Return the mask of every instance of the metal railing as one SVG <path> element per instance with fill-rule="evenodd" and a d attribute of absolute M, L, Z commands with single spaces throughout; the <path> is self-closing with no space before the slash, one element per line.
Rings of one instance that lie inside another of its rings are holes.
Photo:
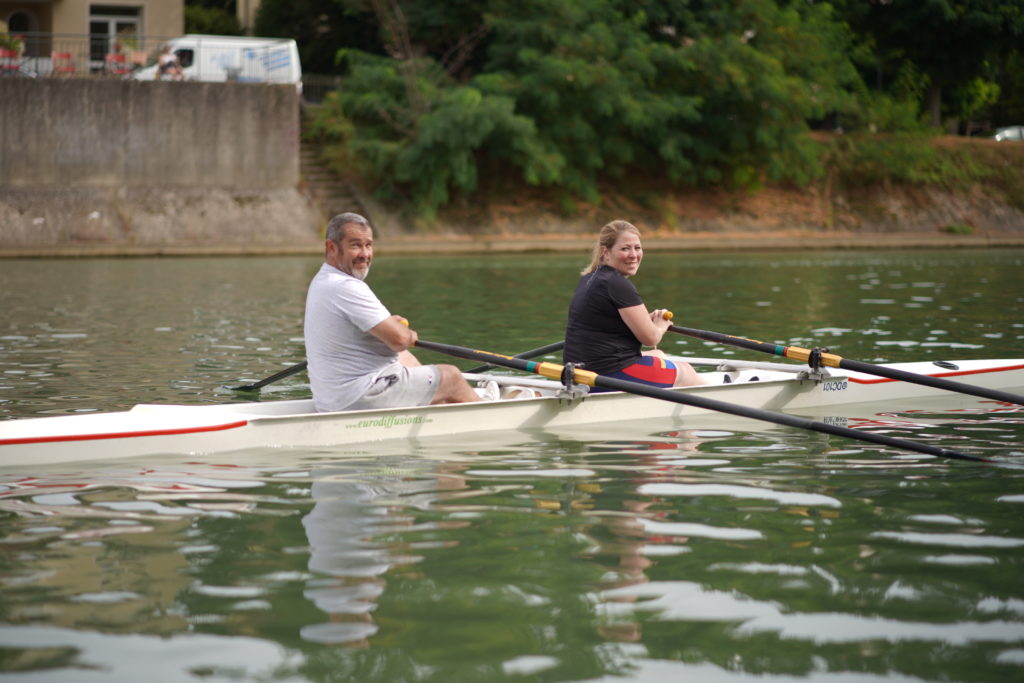
<path fill-rule="evenodd" d="M 92 77 L 105 76 L 122 77 L 137 69 L 154 64 L 161 47 L 168 38 L 164 37 L 137 37 L 129 38 L 105 35 L 40 33 L 31 33 L 18 34 L 19 45 L 16 49 L 0 48 L 0 75 L 32 77 Z"/>
<path fill-rule="evenodd" d="M 162 48 L 170 38 L 161 36 L 131 37 L 93 34 L 20 33 L 18 49 L 0 48 L 0 77 L 56 78 L 139 77 L 138 71 L 155 65 Z M 309 104 L 320 104 L 328 93 L 341 87 L 341 77 L 336 75 L 303 74 L 302 99 Z M 238 74 L 244 80 L 245 74 Z"/>

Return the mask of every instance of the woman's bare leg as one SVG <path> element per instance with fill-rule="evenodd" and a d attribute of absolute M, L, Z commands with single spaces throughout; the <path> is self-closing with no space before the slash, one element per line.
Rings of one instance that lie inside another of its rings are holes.
<path fill-rule="evenodd" d="M 680 361 L 673 361 L 677 367 L 677 375 L 673 386 L 685 386 L 704 385 L 708 383 L 706 379 L 696 372 L 690 364 Z"/>
<path fill-rule="evenodd" d="M 674 360 L 672 361 L 677 367 L 676 379 L 673 386 L 677 387 L 682 386 L 704 385 L 708 383 L 691 365 L 682 361 Z M 643 351 L 641 355 L 663 358 L 667 357 L 665 353 L 658 349 L 650 349 L 652 350 Z"/>

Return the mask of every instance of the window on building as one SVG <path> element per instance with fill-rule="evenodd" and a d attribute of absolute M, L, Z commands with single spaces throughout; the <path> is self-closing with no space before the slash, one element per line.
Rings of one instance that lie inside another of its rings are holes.
<path fill-rule="evenodd" d="M 22 34 L 35 30 L 34 23 L 34 17 L 26 12 L 20 10 L 12 13 L 7 21 L 8 34 Z"/>
<path fill-rule="evenodd" d="M 124 54 L 140 49 L 141 19 L 141 7 L 98 5 L 91 5 L 89 19 L 90 47 L 90 60 L 101 65 L 108 54 Z"/>
<path fill-rule="evenodd" d="M 39 37 L 33 33 L 38 30 L 36 17 L 32 14 L 26 11 L 19 10 L 12 13 L 7 20 L 7 32 L 11 35 L 18 35 L 22 36 L 22 54 L 25 56 L 37 56 L 39 53 L 38 49 Z"/>

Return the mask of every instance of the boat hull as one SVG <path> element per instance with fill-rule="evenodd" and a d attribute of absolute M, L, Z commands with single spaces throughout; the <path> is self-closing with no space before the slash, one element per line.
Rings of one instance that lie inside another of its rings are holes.
<path fill-rule="evenodd" d="M 478 403 L 316 414 L 310 400 L 192 406 L 145 404 L 124 412 L 0 421 L 0 466 L 7 470 L 18 467 L 174 454 L 215 454 L 258 448 L 326 449 L 394 439 L 418 439 L 510 430 L 546 430 L 601 425 L 632 425 L 648 434 L 660 429 L 686 428 L 709 411 L 693 406 L 613 391 L 570 401 L 552 396 Z M 858 373 L 834 372 L 824 380 L 802 379 L 792 373 L 746 369 L 732 373 L 706 372 L 713 384 L 677 390 L 749 407 L 834 420 L 871 414 L 864 407 L 910 409 L 923 400 L 942 396 L 961 408 L 991 406 L 998 402 Z M 1024 387 L 1024 360 L 958 361 L 959 371 L 943 371 L 930 363 L 899 364 L 900 369 L 946 377 L 988 388 L 1008 390 Z"/>

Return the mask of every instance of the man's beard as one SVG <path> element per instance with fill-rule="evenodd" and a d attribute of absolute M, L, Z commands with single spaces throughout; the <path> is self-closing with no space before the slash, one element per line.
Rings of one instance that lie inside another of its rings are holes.
<path fill-rule="evenodd" d="M 370 268 L 370 264 L 366 264 L 362 266 L 353 264 L 351 271 L 352 276 L 360 280 L 365 280 L 369 272 Z"/>

